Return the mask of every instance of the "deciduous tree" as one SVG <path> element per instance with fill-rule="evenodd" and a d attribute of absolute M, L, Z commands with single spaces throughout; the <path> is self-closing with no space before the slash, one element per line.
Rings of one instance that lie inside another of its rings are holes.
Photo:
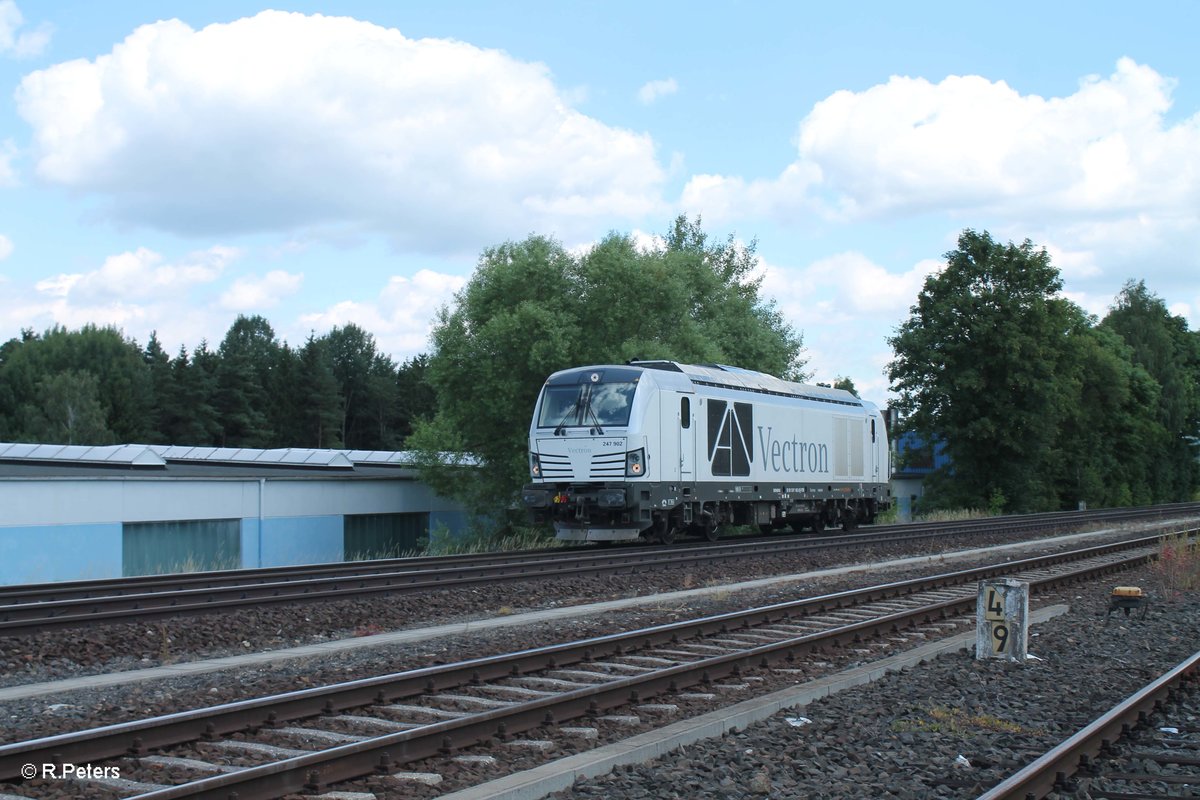
<path fill-rule="evenodd" d="M 620 363 L 632 358 L 665 358 L 688 362 L 720 362 L 792 377 L 802 375 L 801 340 L 771 304 L 760 296 L 760 282 L 754 278 L 754 245 L 742 246 L 732 237 L 719 244 L 710 243 L 699 222 L 679 217 L 658 246 L 642 247 L 629 235 L 611 233 L 584 254 L 568 252 L 558 241 L 538 235 L 486 249 L 470 282 L 435 319 L 428 373 L 437 397 L 437 414 L 431 421 L 417 425 L 409 444 L 423 454 L 425 479 L 487 512 L 508 509 L 523 482 L 527 480 L 527 431 L 535 400 L 546 377 L 559 369 L 587 364 Z M 482 461 L 478 468 L 462 469 L 450 452 L 468 453 Z"/>
<path fill-rule="evenodd" d="M 889 340 L 896 355 L 887 370 L 909 428 L 932 440 L 942 441 L 952 463 L 953 481 L 935 480 L 932 501 L 950 505 L 1003 506 L 1012 509 L 1055 507 L 1057 503 L 1047 477 L 1051 474 L 1058 429 L 1065 410 L 1057 378 L 1068 351 L 1068 332 L 1086 324 L 1082 310 L 1058 294 L 1062 281 L 1047 252 L 1027 240 L 1020 245 L 996 243 L 987 232 L 963 231 L 956 249 L 945 254 L 946 268 L 927 278 L 909 315 Z"/>
<path fill-rule="evenodd" d="M 1154 448 L 1150 496 L 1145 502 L 1181 501 L 1191 499 L 1200 481 L 1197 446 L 1200 435 L 1200 337 L 1188 330 L 1186 319 L 1170 313 L 1163 301 L 1148 289 L 1143 281 L 1129 281 L 1100 325 L 1116 333 L 1130 348 L 1132 361 L 1144 370 L 1157 385 L 1156 401 L 1149 407 L 1153 420 L 1162 430 L 1161 439 L 1145 445 Z"/>

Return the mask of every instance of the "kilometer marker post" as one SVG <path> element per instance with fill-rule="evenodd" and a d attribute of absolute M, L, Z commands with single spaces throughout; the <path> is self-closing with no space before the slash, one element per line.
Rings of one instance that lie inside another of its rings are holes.
<path fill-rule="evenodd" d="M 976 659 L 999 658 L 1022 663 L 1026 660 L 1028 641 L 1029 584 L 1012 578 L 1001 578 L 980 582 L 978 590 L 976 644 Z"/>

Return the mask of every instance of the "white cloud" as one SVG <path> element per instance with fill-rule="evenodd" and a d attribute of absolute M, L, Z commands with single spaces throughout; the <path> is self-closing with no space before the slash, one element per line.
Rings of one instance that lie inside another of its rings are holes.
<path fill-rule="evenodd" d="M 818 203 L 825 214 L 838 219 L 916 214 L 928 211 L 988 211 L 1012 218 L 1035 219 L 1045 214 L 1081 215 L 1148 212 L 1165 215 L 1200 204 L 1200 114 L 1170 125 L 1164 117 L 1172 104 L 1173 81 L 1124 57 L 1110 77 L 1087 76 L 1073 95 L 1056 99 L 1021 94 L 1005 83 L 976 76 L 950 76 L 935 85 L 922 78 L 896 77 L 861 92 L 839 91 L 816 104 L 800 124 L 797 140 L 798 158 L 778 179 L 748 182 L 735 176 L 696 176 L 685 190 L 684 199 L 705 200 L 727 214 L 750 201 L 751 211 L 766 208 L 781 214 L 798 203 Z"/>
<path fill-rule="evenodd" d="M 1200 112 L 1169 120 L 1174 81 L 1123 57 L 1109 77 L 1087 76 L 1068 97 L 1025 96 L 1004 82 L 976 76 L 952 76 L 934 84 L 922 78 L 896 77 L 860 92 L 839 91 L 817 103 L 798 125 L 797 159 L 774 178 L 749 179 L 734 175 L 696 175 L 687 183 L 680 199 L 684 209 L 714 222 L 766 214 L 785 222 L 816 217 L 835 224 L 940 214 L 948 228 L 958 219 L 973 227 L 987 227 L 998 240 L 1031 241 L 1046 246 L 1072 292 L 1111 297 L 1127 278 L 1145 278 L 1155 290 L 1175 298 L 1191 291 L 1200 233 Z"/>
<path fill-rule="evenodd" d="M 284 298 L 293 294 L 299 290 L 303 280 L 303 274 L 294 274 L 281 270 L 272 270 L 262 277 L 250 276 L 237 279 L 230 288 L 221 295 L 220 303 L 223 307 L 231 310 L 251 312 L 276 306 Z"/>
<path fill-rule="evenodd" d="M 40 331 L 55 325 L 76 329 L 86 324 L 118 326 L 128 335 L 144 343 L 155 329 L 168 351 L 183 344 L 193 347 L 202 339 L 222 329 L 210 303 L 196 301 L 195 292 L 204 290 L 222 277 L 228 264 L 241 256 L 240 251 L 230 247 L 215 246 L 169 262 L 160 254 L 144 247 L 110 256 L 96 269 L 88 272 L 55 274 L 30 284 L 11 281 L 0 295 L 0 329 L 13 330 L 28 328 Z"/>
<path fill-rule="evenodd" d="M 11 163 L 17 152 L 15 144 L 10 140 L 6 140 L 0 143 L 0 187 L 15 186 L 18 182 L 15 171 Z"/>
<path fill-rule="evenodd" d="M 300 290 L 304 275 L 275 269 L 264 274 L 230 274 L 232 263 L 246 257 L 239 249 L 216 246 L 173 259 L 145 247 L 109 256 L 94 271 L 62 273 L 35 280 L 0 275 L 0 330 L 16 331 L 27 327 L 39 332 L 57 324 L 73 330 L 87 324 L 112 325 L 144 344 L 153 330 L 172 356 L 182 344 L 191 352 L 203 340 L 216 347 L 237 313 L 254 313 L 277 306 Z M 374 335 L 383 350 L 402 360 L 427 350 L 434 310 L 450 301 L 468 279 L 425 269 L 410 277 L 393 276 L 372 301 L 339 301 L 316 313 L 276 312 L 271 322 L 278 336 L 295 345 L 303 342 L 312 330 L 325 334 L 332 326 L 355 322 Z M 313 307 L 295 297 L 288 305 Z M 8 240 L 0 235 L 0 247 Z"/>
<path fill-rule="evenodd" d="M 762 279 L 761 296 L 774 298 L 784 319 L 804 336 L 805 356 L 814 381 L 829 383 L 842 376 L 851 377 L 863 397 L 882 402 L 889 386 L 883 370 L 892 356 L 885 342 L 900 320 L 906 316 L 926 278 L 944 267 L 944 262 L 933 259 L 920 260 L 903 272 L 896 272 L 874 262 L 862 253 L 851 251 L 841 253 L 800 266 L 785 265 L 769 262 L 760 257 L 755 276 Z"/>
<path fill-rule="evenodd" d="M 1171 314 L 1182 317 L 1188 322 L 1189 329 L 1194 331 L 1200 328 L 1200 293 L 1195 293 L 1193 302 L 1181 302 L 1173 303 L 1168 306 L 1168 310 Z"/>
<path fill-rule="evenodd" d="M 649 233 L 643 231 L 635 228 L 630 235 L 637 251 L 641 253 L 651 253 L 659 251 L 665 251 L 667 247 L 667 241 L 662 235 Z"/>
<path fill-rule="evenodd" d="M 1043 244 L 1051 258 L 1051 262 L 1060 272 L 1065 280 L 1086 279 L 1095 277 L 1101 273 L 1101 268 L 1097 265 L 1095 253 L 1089 250 L 1068 250 L 1052 242 Z"/>
<path fill-rule="evenodd" d="M 400 243 L 427 249 L 476 249 L 480 244 L 540 228 L 566 236 L 593 227 L 597 219 L 626 218 L 660 210 L 663 175 L 650 136 L 608 126 L 573 109 L 544 66 L 457 41 L 405 38 L 399 31 L 352 19 L 267 11 L 256 16 L 194 30 L 176 19 L 141 26 L 104 56 L 61 63 L 25 76 L 16 92 L 18 110 L 34 129 L 32 154 L 38 175 L 47 181 L 99 196 L 105 211 L 115 219 L 186 234 L 273 230 L 381 230 Z"/>
<path fill-rule="evenodd" d="M 24 18 L 14 0 L 0 0 L 0 53 L 19 58 L 35 56 L 42 52 L 48 44 L 54 28 L 47 23 L 43 23 L 33 30 L 17 33 L 24 23 Z"/>
<path fill-rule="evenodd" d="M 798 162 L 788 166 L 778 178 L 769 180 L 762 179 L 747 181 L 741 177 L 704 174 L 693 176 L 684 187 L 681 198 L 681 206 L 688 212 L 702 215 L 704 219 L 716 221 L 765 215 L 785 219 L 811 215 L 822 210 L 822 205 L 810 194 L 821 182 L 821 171 L 816 165 Z"/>
<path fill-rule="evenodd" d="M 649 81 L 640 88 L 638 92 L 638 99 L 644 105 L 648 105 L 652 104 L 661 98 L 669 95 L 674 94 L 678 91 L 678 84 L 674 78 L 669 78 L 665 79 Z"/>
<path fill-rule="evenodd" d="M 903 273 L 893 273 L 858 252 L 844 252 L 814 262 L 804 267 L 784 267 L 761 260 L 757 274 L 761 275 L 763 295 L 777 298 L 780 309 L 798 327 L 834 319 L 856 319 L 863 315 L 897 319 L 906 313 L 922 287 L 927 276 L 940 270 L 945 263 L 930 259 L 919 261 Z"/>
<path fill-rule="evenodd" d="M 7 259 L 12 253 L 14 248 L 10 238 L 0 233 L 0 261 Z"/>
<path fill-rule="evenodd" d="M 161 255 L 144 247 L 108 257 L 98 270 L 87 273 L 57 275 L 37 283 L 38 290 L 50 295 L 69 298 L 76 303 L 124 302 L 132 300 L 143 301 L 171 298 L 197 284 L 209 283 L 217 279 L 230 261 L 238 257 L 239 251 L 233 248 L 217 246 L 207 250 L 190 254 L 176 264 L 165 264 Z"/>
<path fill-rule="evenodd" d="M 665 250 L 667 245 L 666 239 L 658 234 L 652 234 L 635 228 L 628 234 L 637 252 L 645 254 Z M 588 241 L 567 246 L 565 248 L 568 253 L 576 258 L 583 258 L 590 254 L 599 244 L 599 240 L 593 239 Z"/>
<path fill-rule="evenodd" d="M 448 303 L 456 292 L 465 286 L 467 278 L 422 269 L 410 278 L 401 276 L 392 277 L 374 302 L 342 301 L 319 313 L 301 316 L 305 337 L 309 330 L 315 330 L 319 335 L 337 326 L 354 323 L 374 334 L 382 350 L 401 360 L 427 350 L 434 310 Z"/>

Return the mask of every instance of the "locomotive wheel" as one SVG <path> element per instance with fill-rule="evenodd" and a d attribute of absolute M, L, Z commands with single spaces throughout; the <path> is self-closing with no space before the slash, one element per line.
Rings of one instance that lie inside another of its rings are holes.
<path fill-rule="evenodd" d="M 767 523 L 762 523 L 758 525 L 760 532 L 764 535 L 770 535 L 774 533 L 775 529 L 774 525 Z"/>
<path fill-rule="evenodd" d="M 799 520 L 789 522 L 789 525 L 793 533 L 802 533 L 806 527 L 805 522 Z"/>
<path fill-rule="evenodd" d="M 857 520 L 855 512 L 851 509 L 844 509 L 841 515 L 841 527 L 844 532 L 848 532 L 855 529 L 857 526 Z"/>
<path fill-rule="evenodd" d="M 706 541 L 711 542 L 717 541 L 720 535 L 720 527 L 715 519 L 711 519 L 701 525 L 700 531 L 701 535 Z"/>
<path fill-rule="evenodd" d="M 671 524 L 667 518 L 663 516 L 659 516 L 654 523 L 654 537 L 657 542 L 666 545 L 673 543 L 676 533 L 676 528 Z"/>
<path fill-rule="evenodd" d="M 824 512 L 820 511 L 812 518 L 812 528 L 815 533 L 822 533 L 825 528 L 825 523 Z"/>

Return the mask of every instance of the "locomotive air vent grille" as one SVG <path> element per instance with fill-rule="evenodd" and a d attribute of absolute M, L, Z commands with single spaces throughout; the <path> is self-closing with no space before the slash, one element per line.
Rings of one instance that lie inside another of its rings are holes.
<path fill-rule="evenodd" d="M 613 452 L 615 453 L 594 454 L 591 461 L 589 477 L 593 479 L 602 478 L 617 478 L 624 477 L 625 471 L 625 461 L 626 457 L 624 452 Z"/>
<path fill-rule="evenodd" d="M 562 455 L 540 454 L 539 459 L 543 477 L 548 478 L 564 478 L 569 479 L 574 477 L 572 466 L 569 457 Z"/>

